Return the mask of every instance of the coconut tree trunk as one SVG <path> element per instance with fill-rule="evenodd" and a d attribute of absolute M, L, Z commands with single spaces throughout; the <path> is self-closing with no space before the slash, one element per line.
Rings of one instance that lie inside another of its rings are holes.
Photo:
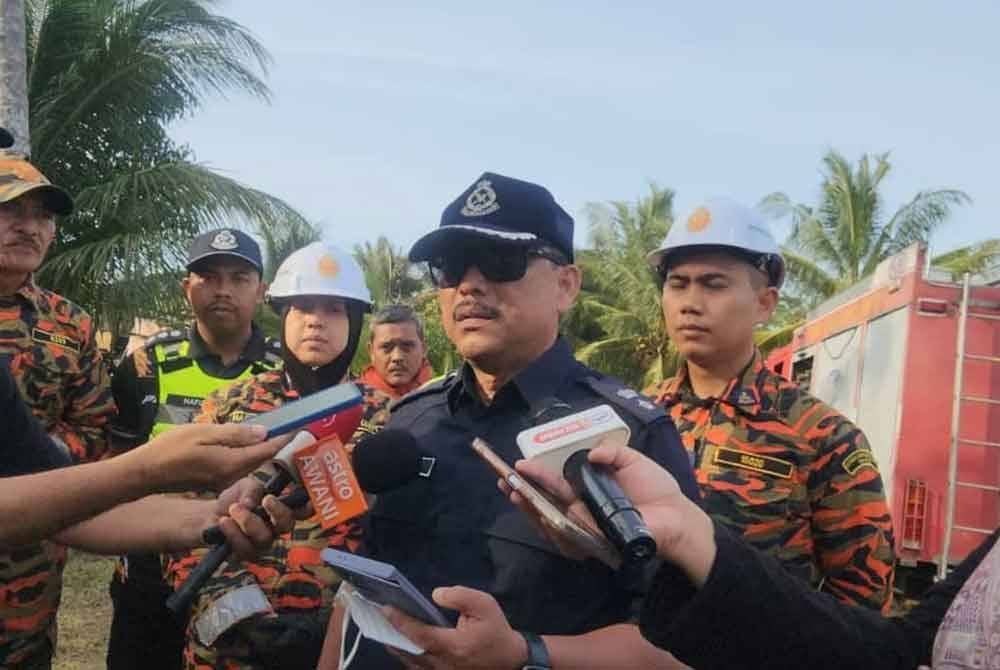
<path fill-rule="evenodd" d="M 27 86 L 26 28 L 24 0 L 0 0 L 0 124 L 12 133 L 16 142 L 9 151 L 28 156 L 30 146 Z"/>

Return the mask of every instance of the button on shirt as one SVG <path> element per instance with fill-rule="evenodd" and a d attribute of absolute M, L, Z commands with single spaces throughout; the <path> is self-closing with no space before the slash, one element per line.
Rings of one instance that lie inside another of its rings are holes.
<path fill-rule="evenodd" d="M 631 619 L 640 589 L 595 560 L 580 562 L 565 559 L 497 488 L 497 474 L 468 446 L 475 436 L 483 437 L 509 465 L 522 457 L 515 440 L 518 433 L 540 422 L 531 419 L 550 397 L 579 411 L 601 404 L 611 404 L 631 430 L 630 446 L 648 455 L 672 473 L 686 495 L 695 500 L 698 496 L 688 457 L 674 427 L 658 406 L 576 361 L 566 341 L 559 339 L 547 352 L 500 389 L 488 406 L 481 401 L 471 367 L 417 391 L 394 406 L 386 428 L 409 430 L 435 462 L 430 475 L 377 497 L 364 540 L 370 556 L 393 564 L 426 594 L 439 585 L 466 585 L 495 595 L 513 628 L 544 634 L 576 634 Z M 362 652 L 359 667 L 383 667 Z"/>

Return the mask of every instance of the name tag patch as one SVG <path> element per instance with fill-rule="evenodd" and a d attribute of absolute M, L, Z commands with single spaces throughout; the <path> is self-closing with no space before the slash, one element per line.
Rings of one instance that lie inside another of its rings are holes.
<path fill-rule="evenodd" d="M 767 474 L 789 480 L 794 470 L 794 464 L 788 461 L 769 456 L 757 454 L 750 452 L 726 448 L 717 448 L 713 456 L 713 464 L 737 467 Z"/>
<path fill-rule="evenodd" d="M 199 410 L 204 399 L 200 397 L 187 396 L 176 394 L 168 394 L 165 400 L 165 404 L 172 406 L 195 410 Z"/>
<path fill-rule="evenodd" d="M 81 344 L 77 340 L 55 333 L 38 328 L 34 328 L 32 334 L 32 339 L 37 342 L 54 345 L 79 353 L 81 352 Z"/>

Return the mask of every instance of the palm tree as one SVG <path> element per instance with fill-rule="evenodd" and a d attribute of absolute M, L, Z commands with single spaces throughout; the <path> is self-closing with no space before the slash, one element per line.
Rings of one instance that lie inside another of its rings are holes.
<path fill-rule="evenodd" d="M 956 281 L 966 273 L 973 274 L 982 273 L 995 267 L 1000 259 L 1000 238 L 992 238 L 936 256 L 931 262 L 934 266 L 950 273 Z"/>
<path fill-rule="evenodd" d="M 657 384 L 674 372 L 678 362 L 676 352 L 669 342 L 663 322 L 659 289 L 654 273 L 646 261 L 646 254 L 659 245 L 673 222 L 673 190 L 650 184 L 648 195 L 632 204 L 620 201 L 588 205 L 592 249 L 578 251 L 578 262 L 584 272 L 584 285 L 580 298 L 564 324 L 564 330 L 577 348 L 576 355 L 584 363 L 620 378 L 630 385 L 643 388 Z"/>
<path fill-rule="evenodd" d="M 401 249 L 396 248 L 385 236 L 379 236 L 375 243 L 368 242 L 354 247 L 354 256 L 364 272 L 366 281 L 376 306 L 382 306 L 393 303 L 410 301 L 419 292 L 429 287 L 419 267 L 411 263 Z"/>
<path fill-rule="evenodd" d="M 270 229 L 302 221 L 301 216 L 282 201 L 198 164 L 189 148 L 176 145 L 167 135 L 167 124 L 196 112 L 210 93 L 244 92 L 266 101 L 269 91 L 261 78 L 269 59 L 262 46 L 241 26 L 208 10 L 206 0 L 27 0 L 28 94 L 33 135 L 33 159 L 48 177 L 74 194 L 78 211 L 59 223 L 57 238 L 39 277 L 43 284 L 78 300 L 112 329 L 131 324 L 135 316 L 150 316 L 151 305 L 168 304 L 177 285 L 162 278 L 177 277 L 189 239 L 206 228 L 223 225 Z"/>
<path fill-rule="evenodd" d="M 15 145 L 10 151 L 14 153 L 27 154 L 29 143 L 28 110 L 26 71 L 26 28 L 24 0 L 4 0 L 0 9 L 0 124 L 6 128 L 14 135 Z"/>
<path fill-rule="evenodd" d="M 840 153 L 832 149 L 823 158 L 824 172 L 820 201 L 816 207 L 793 203 L 785 193 L 772 193 L 762 200 L 761 209 L 776 217 L 791 216 L 793 230 L 783 250 L 790 278 L 796 287 L 815 299 L 828 297 L 872 273 L 881 261 L 917 241 L 926 241 L 931 232 L 948 219 L 953 207 L 970 203 L 970 199 L 963 191 L 950 189 L 921 191 L 886 219 L 880 185 L 891 169 L 888 153 L 874 156 L 863 155 L 854 169 Z"/>

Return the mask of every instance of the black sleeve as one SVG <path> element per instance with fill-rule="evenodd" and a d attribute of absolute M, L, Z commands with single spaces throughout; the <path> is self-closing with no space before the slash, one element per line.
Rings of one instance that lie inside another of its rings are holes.
<path fill-rule="evenodd" d="M 683 493 L 691 500 L 700 501 L 700 491 L 695 479 L 691 457 L 685 449 L 675 426 L 669 418 L 661 418 L 647 425 L 638 440 L 633 440 L 632 446 L 643 453 L 669 472 L 674 477 Z"/>
<path fill-rule="evenodd" d="M 898 619 L 886 619 L 876 612 L 842 603 L 828 594 L 816 592 L 807 583 L 789 575 L 776 560 L 757 551 L 716 523 L 718 553 L 706 584 L 696 591 L 676 568 L 665 565 L 657 576 L 644 605 L 640 624 L 643 636 L 698 670 L 742 667 L 775 670 L 839 670 L 843 668 L 877 668 L 881 670 L 915 670 L 924 652 L 915 642 L 917 623 Z"/>
<path fill-rule="evenodd" d="M 124 357 L 112 377 L 112 391 L 117 410 L 111 425 L 112 447 L 114 454 L 120 454 L 141 444 L 147 439 L 150 428 L 143 426 L 142 402 L 146 392 L 139 380 L 133 354 Z"/>
<path fill-rule="evenodd" d="M 3 423 L 5 435 L 0 440 L 0 476 L 14 476 L 28 474 L 56 468 L 71 464 L 71 457 L 52 441 L 31 413 L 18 392 L 14 378 L 5 362 L 0 362 L 0 406 L 7 418 Z"/>

